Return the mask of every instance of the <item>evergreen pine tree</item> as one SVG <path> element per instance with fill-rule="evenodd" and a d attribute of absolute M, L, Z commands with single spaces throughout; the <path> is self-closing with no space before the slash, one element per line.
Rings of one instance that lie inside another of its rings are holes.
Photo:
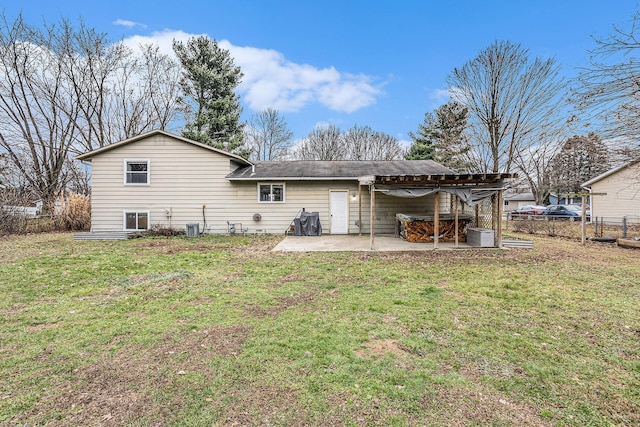
<path fill-rule="evenodd" d="M 218 43 L 206 36 L 191 37 L 186 43 L 174 40 L 173 48 L 183 68 L 183 74 L 180 82 L 183 93 L 190 102 L 185 105 L 187 112 L 187 122 L 181 135 L 199 142 L 242 155 L 246 155 L 243 149 L 243 125 L 239 120 L 242 109 L 239 102 L 239 96 L 233 91 L 240 83 L 243 75 L 239 67 L 235 66 L 229 51 L 219 47 Z"/>
<path fill-rule="evenodd" d="M 423 123 L 419 125 L 416 134 L 408 132 L 413 141 L 404 158 L 408 160 L 433 160 L 456 171 L 465 171 L 468 167 L 466 156 L 469 149 L 465 132 L 468 120 L 468 109 L 455 101 L 451 101 L 432 112 L 426 113 Z"/>

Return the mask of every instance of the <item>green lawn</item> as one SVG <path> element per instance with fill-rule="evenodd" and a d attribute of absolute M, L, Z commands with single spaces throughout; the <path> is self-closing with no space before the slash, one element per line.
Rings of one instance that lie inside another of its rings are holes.
<path fill-rule="evenodd" d="M 280 237 L 147 238 L 116 242 L 73 242 L 71 234 L 49 234 L 4 238 L 0 243 L 0 425 L 94 426 L 335 425 L 523 426 L 527 425 L 592 426 L 640 425 L 640 251 L 550 238 L 535 238 L 535 250 L 478 250 L 396 254 L 342 253 L 270 253 Z"/>

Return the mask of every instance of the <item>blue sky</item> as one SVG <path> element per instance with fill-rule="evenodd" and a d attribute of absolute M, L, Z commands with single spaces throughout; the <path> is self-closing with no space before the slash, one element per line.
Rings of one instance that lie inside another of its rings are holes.
<path fill-rule="evenodd" d="M 446 77 L 454 67 L 460 67 L 495 40 L 509 40 L 529 49 L 532 56 L 556 57 L 565 77 L 573 77 L 588 58 L 587 49 L 594 47 L 591 36 L 608 34 L 614 24 L 625 25 L 639 6 L 634 0 L 596 0 L 384 1 L 302 1 L 256 1 L 228 0 L 153 2 L 111 0 L 102 2 L 69 0 L 59 1 L 23 0 L 0 6 L 11 21 L 21 10 L 28 23 L 55 22 L 62 17 L 74 20 L 82 17 L 88 25 L 108 34 L 110 38 L 135 45 L 138 41 L 155 41 L 169 52 L 172 39 L 205 33 L 229 49 L 246 76 L 239 90 L 244 110 L 243 120 L 261 108 L 276 107 L 286 119 L 296 138 L 303 138 L 318 124 L 333 123 L 346 130 L 355 124 L 367 125 L 405 141 L 422 121 L 425 113 L 446 102 Z"/>

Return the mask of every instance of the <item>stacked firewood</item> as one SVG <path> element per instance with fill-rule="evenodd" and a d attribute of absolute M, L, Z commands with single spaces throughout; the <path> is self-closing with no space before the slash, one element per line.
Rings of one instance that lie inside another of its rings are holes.
<path fill-rule="evenodd" d="M 406 240 L 410 242 L 419 242 L 421 243 L 434 241 L 434 225 L 433 221 L 415 220 L 411 221 L 405 220 L 401 220 L 401 236 Z M 455 221 L 446 220 L 439 222 L 439 231 L 438 235 L 439 241 L 448 242 L 455 242 Z M 458 220 L 458 241 L 462 242 L 466 241 L 465 229 L 469 221 L 467 220 Z"/>

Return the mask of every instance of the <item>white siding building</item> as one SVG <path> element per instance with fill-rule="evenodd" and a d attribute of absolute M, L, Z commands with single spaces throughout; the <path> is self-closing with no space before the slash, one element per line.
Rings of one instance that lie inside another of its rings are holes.
<path fill-rule="evenodd" d="M 637 222 L 640 218 L 640 159 L 609 171 L 584 183 L 583 187 L 589 189 L 591 193 L 602 194 L 591 196 L 591 211 L 592 217 L 600 217 L 607 221 L 618 221 L 625 216 Z"/>
<path fill-rule="evenodd" d="M 478 198 L 486 198 L 501 192 L 503 182 L 510 174 L 457 174 L 434 161 L 302 161 L 252 162 L 230 153 L 163 131 L 154 131 L 80 155 L 77 159 L 92 162 L 92 232 L 139 231 L 156 226 L 185 230 L 187 224 L 198 224 L 198 231 L 206 233 L 228 233 L 232 224 L 235 232 L 283 234 L 290 230 L 295 218 L 304 210 L 318 213 L 323 232 L 331 234 L 369 233 L 373 216 L 375 233 L 390 234 L 396 230 L 396 213 L 425 218 L 453 213 L 454 195 L 474 204 Z M 405 194 L 404 189 L 421 187 L 420 195 L 393 197 L 391 187 Z M 470 206 L 459 202 L 460 212 L 470 215 L 472 211 Z M 372 215 L 370 206 L 373 198 L 375 202 Z M 375 198 L 370 197 L 375 188 Z"/>

